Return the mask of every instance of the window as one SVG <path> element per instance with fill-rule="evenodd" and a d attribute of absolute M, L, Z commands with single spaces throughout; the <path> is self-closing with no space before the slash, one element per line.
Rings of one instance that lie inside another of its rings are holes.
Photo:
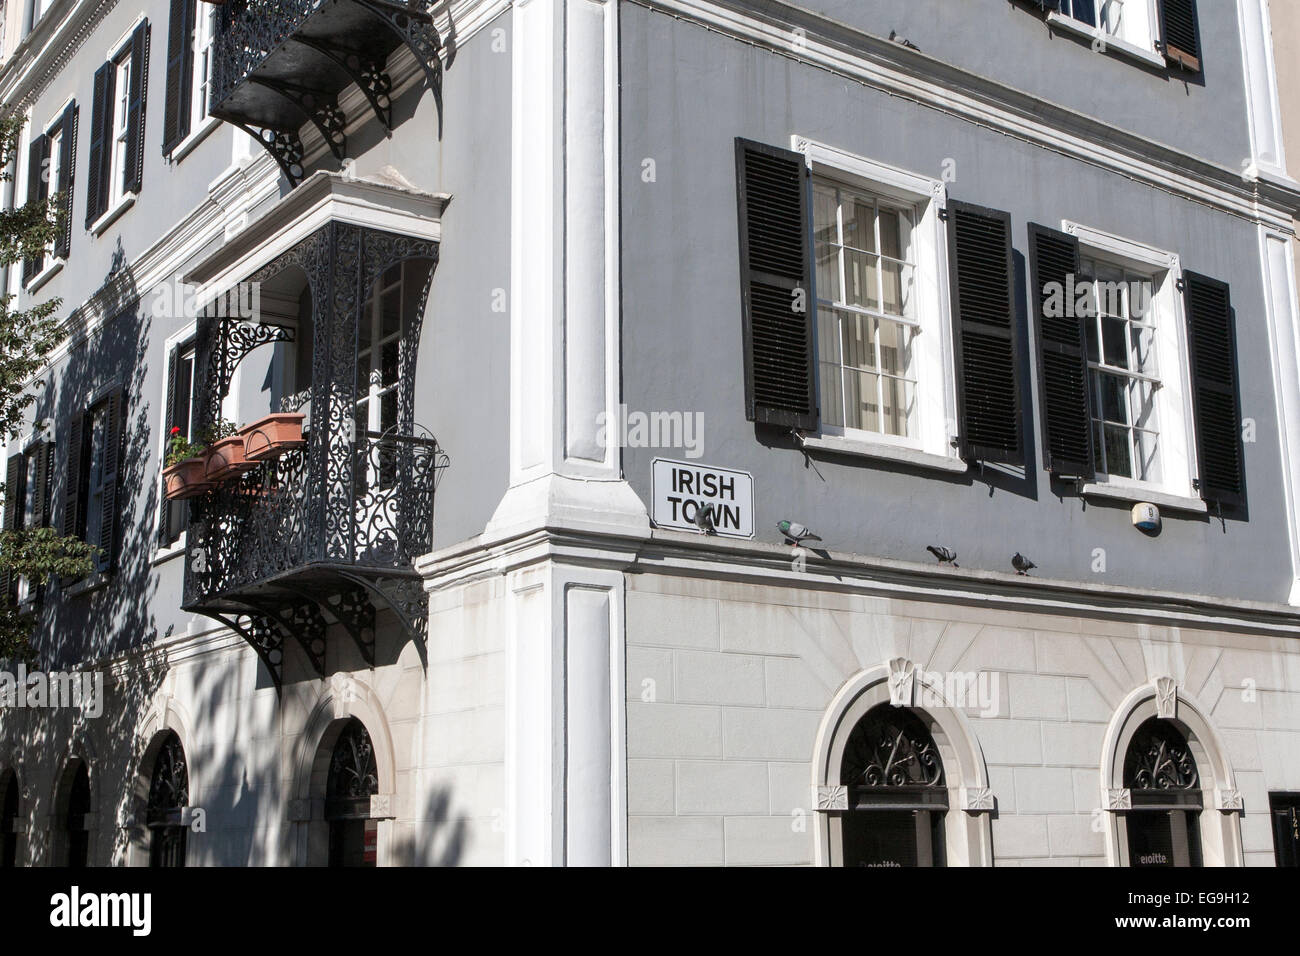
<path fill-rule="evenodd" d="M 200 131 L 208 115 L 209 95 L 212 73 L 213 42 L 216 36 L 220 7 L 195 0 L 171 0 L 169 28 L 165 111 L 164 118 L 163 153 L 168 156 L 193 133 Z"/>
<path fill-rule="evenodd" d="M 329 825 L 329 866 L 334 867 L 372 867 L 377 865 L 377 821 L 370 818 L 370 797 L 378 793 L 377 766 L 373 744 L 365 726 L 354 717 L 343 725 L 331 754 L 326 787 L 325 817 Z"/>
<path fill-rule="evenodd" d="M 818 324 L 817 344 L 821 387 L 821 410 L 824 425 L 905 439 L 917 438 L 917 377 L 913 340 L 918 331 L 912 241 L 916 210 L 883 201 L 879 197 L 820 179 L 814 187 L 814 214 Z"/>
<path fill-rule="evenodd" d="M 1300 867 L 1300 793 L 1270 793 L 1269 798 L 1270 810 L 1272 818 L 1276 861 L 1278 867 Z"/>
<path fill-rule="evenodd" d="M 942 763 L 935 742 L 922 720 L 909 709 L 880 704 L 870 710 L 851 731 L 841 759 L 840 784 L 847 788 L 847 808 L 840 820 L 842 865 L 870 867 L 928 867 L 945 865 L 944 818 L 947 811 L 947 793 Z"/>
<path fill-rule="evenodd" d="M 195 351 L 192 341 L 171 349 L 168 362 L 167 392 L 165 398 L 165 417 L 163 432 L 163 456 L 169 444 L 173 428 L 179 428 L 181 434 L 193 441 L 197 423 L 193 400 Z M 188 500 L 164 500 L 160 526 L 160 545 L 166 547 L 175 543 L 187 527 L 189 513 Z"/>
<path fill-rule="evenodd" d="M 146 822 L 150 835 L 150 866 L 162 868 L 185 866 L 187 829 L 185 815 L 189 802 L 189 784 L 186 757 L 180 740 L 173 731 L 165 731 L 154 760 L 146 809 Z"/>
<path fill-rule="evenodd" d="M 147 91 L 149 28 L 147 21 L 139 24 L 94 75 L 91 141 L 88 169 L 86 228 L 95 231 L 102 231 L 111 219 L 106 213 L 120 213 L 130 205 L 130 198 L 142 188 L 145 103 Z"/>
<path fill-rule="evenodd" d="M 1143 868 L 1199 867 L 1202 863 L 1200 840 L 1200 818 L 1202 798 L 1196 763 L 1185 736 L 1170 720 L 1152 717 L 1138 727 L 1127 749 L 1124 766 L 1124 787 L 1130 790 L 1132 808 L 1124 813 L 1124 823 L 1121 829 L 1129 866 Z"/>
<path fill-rule="evenodd" d="M 68 768 L 71 772 L 71 781 L 65 794 L 66 808 L 63 819 L 66 840 L 64 865 L 70 868 L 85 868 L 89 862 L 89 849 L 90 837 L 88 819 L 91 812 L 90 785 L 87 764 L 82 760 L 77 760 L 74 768 Z"/>
<path fill-rule="evenodd" d="M 368 439 L 380 439 L 390 434 L 397 424 L 400 354 L 404 313 L 402 264 L 387 269 L 359 318 L 356 366 L 356 401 L 354 416 L 358 454 L 366 457 L 359 471 L 356 493 L 391 488 L 395 480 L 392 455 Z"/>
<path fill-rule="evenodd" d="M 35 441 L 23 451 L 10 457 L 8 464 L 4 508 L 4 526 L 6 530 L 25 530 L 46 527 L 49 523 L 49 487 L 53 449 L 53 443 Z M 40 598 L 40 588 L 25 577 L 7 575 L 4 584 L 4 591 L 12 605 L 20 607 Z"/>
<path fill-rule="evenodd" d="M 64 534 L 77 537 L 98 548 L 95 570 L 99 573 L 111 572 L 115 564 L 117 515 L 116 498 L 120 477 L 122 397 L 121 389 L 115 387 L 93 402 L 84 413 L 72 420 L 64 508 Z"/>
<path fill-rule="evenodd" d="M 1085 257 L 1082 262 L 1083 274 L 1094 279 L 1091 294 L 1091 315 L 1085 319 L 1092 404 L 1094 457 L 1097 474 L 1160 484 L 1160 426 L 1156 398 L 1162 387 L 1157 359 L 1157 338 L 1151 306 L 1153 277 Z"/>
<path fill-rule="evenodd" d="M 0 771 L 0 868 L 13 868 L 17 866 L 18 833 L 20 817 L 20 796 L 18 778 L 12 770 Z"/>
<path fill-rule="evenodd" d="M 76 103 L 68 104 L 55 121 L 40 134 L 33 137 L 29 145 L 28 160 L 27 200 L 29 204 L 44 202 L 53 196 L 60 197 L 57 209 L 62 219 L 62 227 L 42 256 L 24 260 L 23 274 L 24 284 L 31 288 L 34 280 L 53 264 L 51 260 L 66 260 L 70 251 L 72 203 L 75 166 Z"/>

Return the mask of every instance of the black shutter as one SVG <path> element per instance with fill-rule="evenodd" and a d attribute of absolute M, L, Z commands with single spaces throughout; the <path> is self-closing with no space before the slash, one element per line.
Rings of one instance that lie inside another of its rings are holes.
<path fill-rule="evenodd" d="M 43 133 L 30 139 L 28 155 L 27 204 L 31 205 L 40 202 L 48 196 L 48 139 Z M 23 270 L 23 280 L 24 286 L 42 270 L 44 255 L 38 255 L 24 259 Z"/>
<path fill-rule="evenodd" d="M 42 442 L 35 451 L 35 487 L 33 495 L 33 505 L 32 528 L 45 528 L 49 526 L 49 488 L 50 484 L 53 446 L 53 442 Z"/>
<path fill-rule="evenodd" d="M 104 424 L 104 447 L 102 453 L 102 471 L 100 540 L 92 543 L 99 548 L 95 570 L 102 572 L 111 572 L 116 566 L 116 547 L 117 509 L 116 498 L 120 475 L 120 457 L 122 437 L 122 391 L 120 387 L 110 393 L 103 403 Z"/>
<path fill-rule="evenodd" d="M 131 43 L 131 62 L 126 147 L 124 192 L 139 192 L 142 187 L 145 131 L 145 110 L 147 94 L 149 39 L 149 25 L 147 21 L 140 24 L 133 33 Z"/>
<path fill-rule="evenodd" d="M 175 420 L 176 411 L 175 406 L 176 388 L 178 369 L 179 349 L 174 347 L 167 353 L 167 375 L 164 424 L 164 464 L 171 439 L 171 429 L 177 424 Z M 167 545 L 175 538 L 174 530 L 177 517 L 176 513 L 179 502 L 168 501 L 164 498 L 162 505 L 162 519 L 160 523 L 160 544 Z"/>
<path fill-rule="evenodd" d="M 1242 431 L 1235 344 L 1235 333 L 1229 286 L 1219 281 L 1187 271 L 1184 276 L 1192 386 L 1196 423 L 1200 495 L 1206 501 L 1224 507 L 1242 506 L 1245 502 L 1245 483 L 1241 437 Z"/>
<path fill-rule="evenodd" d="M 163 154 L 168 155 L 190 132 L 193 65 L 193 46 L 191 38 L 195 23 L 196 0 L 171 0 L 170 9 L 164 114 Z"/>
<path fill-rule="evenodd" d="M 1160 9 L 1165 57 L 1169 63 L 1193 72 L 1199 72 L 1201 68 L 1201 55 L 1196 0 L 1160 0 Z"/>
<path fill-rule="evenodd" d="M 7 531 L 14 530 L 22 493 L 22 482 L 25 475 L 25 457 L 21 452 L 10 456 L 8 461 L 3 516 L 3 529 Z M 0 591 L 11 605 L 15 603 L 17 595 L 18 576 L 8 570 L 0 571 Z"/>
<path fill-rule="evenodd" d="M 740 252 L 747 418 L 758 423 L 808 430 L 817 429 L 816 359 L 813 329 L 814 298 L 808 170 L 803 155 L 737 138 L 736 147 L 738 178 Z"/>
<path fill-rule="evenodd" d="M 1018 362 L 1019 325 L 1014 304 L 1014 271 L 1009 214 L 951 200 L 948 206 L 951 281 L 961 456 L 965 459 L 1021 464 L 1024 459 Z"/>
<path fill-rule="evenodd" d="M 65 109 L 61 122 L 60 176 L 57 191 L 63 195 L 63 224 L 55 243 L 54 254 L 57 258 L 68 258 L 70 252 L 75 174 L 76 143 L 79 121 L 79 112 L 75 103 L 71 103 Z"/>
<path fill-rule="evenodd" d="M 1029 228 L 1032 277 L 1032 304 L 1037 330 L 1040 410 L 1046 468 L 1059 476 L 1090 480 L 1095 476 L 1087 346 L 1087 316 L 1076 314 L 1075 284 L 1082 285 L 1079 242 L 1075 237 L 1032 223 Z"/>
<path fill-rule="evenodd" d="M 62 535 L 73 537 L 81 537 L 84 532 L 84 523 L 81 518 L 84 507 L 84 485 L 81 466 L 84 447 L 84 439 L 83 430 L 84 416 L 79 414 L 71 420 L 68 447 L 68 463 L 63 498 Z"/>
<path fill-rule="evenodd" d="M 102 65 L 95 73 L 92 100 L 92 127 L 87 171 L 86 228 L 90 228 L 107 209 L 111 186 L 110 182 L 113 114 L 112 103 L 115 84 L 115 65 L 111 62 Z"/>

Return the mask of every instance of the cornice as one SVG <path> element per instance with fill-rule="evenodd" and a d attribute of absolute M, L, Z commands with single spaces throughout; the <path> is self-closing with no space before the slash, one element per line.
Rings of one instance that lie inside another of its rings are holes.
<path fill-rule="evenodd" d="M 109 12 L 117 6 L 117 0 L 56 0 L 30 34 L 21 41 L 0 69 L 0 101 L 8 111 L 21 113 L 26 111 L 62 71 Z"/>
<path fill-rule="evenodd" d="M 1288 637 L 1300 637 L 1300 609 L 1288 605 L 1121 586 L 1015 575 L 997 571 L 945 567 L 849 553 L 805 550 L 796 568 L 789 546 L 655 529 L 646 537 L 547 527 L 499 538 L 480 536 L 424 556 L 415 562 L 429 592 L 457 587 L 548 562 L 604 568 L 630 574 L 646 573 L 785 587 L 809 592 L 825 591 L 1070 616 L 1085 616 Z"/>
<path fill-rule="evenodd" d="M 1300 182 L 1275 175 L 1244 176 L 1242 170 L 1223 166 L 1128 131 L 848 25 L 782 0 L 765 0 L 761 5 L 749 0 L 625 0 L 648 10 L 666 14 L 795 61 L 805 63 L 908 101 L 1117 174 L 1150 187 L 1289 234 L 1300 205 Z M 801 37 L 797 50 L 790 41 L 795 35 Z"/>

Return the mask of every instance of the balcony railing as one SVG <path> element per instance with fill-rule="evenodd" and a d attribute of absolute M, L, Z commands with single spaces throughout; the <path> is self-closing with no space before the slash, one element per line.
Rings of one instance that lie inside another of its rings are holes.
<path fill-rule="evenodd" d="M 304 177 L 304 149 L 298 132 L 306 122 L 314 124 L 338 160 L 345 158 L 347 118 L 337 100 L 342 90 L 355 82 L 381 123 L 391 130 L 393 118 L 391 104 L 392 81 L 387 71 L 388 56 L 403 43 L 412 49 L 434 94 L 441 124 L 442 41 L 431 15 L 433 4 L 424 0 L 228 0 L 222 10 L 219 33 L 214 40 L 209 113 L 248 131 L 264 144 L 294 186 Z"/>

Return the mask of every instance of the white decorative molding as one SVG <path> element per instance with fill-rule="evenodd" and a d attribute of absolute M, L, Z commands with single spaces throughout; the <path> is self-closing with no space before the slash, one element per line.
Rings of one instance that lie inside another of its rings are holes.
<path fill-rule="evenodd" d="M 1156 694 L 1157 717 L 1163 719 L 1173 719 L 1177 717 L 1178 694 L 1177 682 L 1171 677 L 1166 676 L 1157 678 L 1154 682 Z"/>
<path fill-rule="evenodd" d="M 1111 789 L 1106 792 L 1106 810 L 1112 812 L 1132 810 L 1132 801 L 1131 790 L 1127 788 L 1120 789 Z"/>
<path fill-rule="evenodd" d="M 1243 812 L 1244 808 L 1242 795 L 1238 789 L 1232 788 L 1230 789 L 1216 789 L 1216 808 L 1221 811 L 1230 812 Z"/>
<path fill-rule="evenodd" d="M 963 810 L 970 812 L 992 812 L 995 808 L 995 798 L 991 787 L 961 788 L 961 805 Z"/>
<path fill-rule="evenodd" d="M 394 810 L 395 800 L 393 794 L 373 794 L 370 798 L 370 807 L 369 814 L 371 819 L 380 820 L 393 819 L 396 815 Z"/>
<path fill-rule="evenodd" d="M 892 659 L 888 662 L 889 670 L 889 682 L 890 702 L 893 707 L 900 707 L 911 706 L 914 699 L 915 669 L 914 663 L 905 658 L 900 657 Z"/>
<path fill-rule="evenodd" d="M 814 798 L 816 807 L 819 812 L 848 811 L 848 790 L 846 786 L 815 786 L 814 791 Z"/>

